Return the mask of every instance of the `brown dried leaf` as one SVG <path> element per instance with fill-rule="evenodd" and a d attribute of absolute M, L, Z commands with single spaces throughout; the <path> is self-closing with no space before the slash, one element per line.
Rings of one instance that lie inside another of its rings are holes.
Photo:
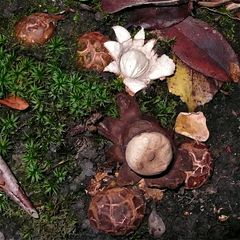
<path fill-rule="evenodd" d="M 21 98 L 17 96 L 9 96 L 4 99 L 0 99 L 0 104 L 4 105 L 11 108 L 18 110 L 24 110 L 28 108 L 29 106 L 28 102 Z"/>
<path fill-rule="evenodd" d="M 96 173 L 95 177 L 91 179 L 91 180 L 86 190 L 87 194 L 88 194 L 91 196 L 95 196 L 97 193 L 102 191 L 107 188 L 113 187 L 116 185 L 115 178 L 114 176 L 109 176 L 107 172 L 99 172 L 97 173 Z"/>
<path fill-rule="evenodd" d="M 164 190 L 163 190 L 156 188 L 151 188 L 146 186 L 144 179 L 142 179 L 138 182 L 138 186 L 140 190 L 141 189 L 144 193 L 144 196 L 146 200 L 151 200 L 158 201 L 162 200 L 162 199 L 164 195 Z"/>
<path fill-rule="evenodd" d="M 34 218 L 38 218 L 39 216 L 36 210 L 21 187 L 18 183 L 16 179 L 10 169 L 0 155 L 0 190 L 4 191 L 10 198 L 14 201 L 24 210 Z"/>
<path fill-rule="evenodd" d="M 209 137 L 209 132 L 206 123 L 206 119 L 203 113 L 201 112 L 192 113 L 188 113 L 180 112 L 176 119 L 175 128 L 175 132 L 201 142 L 202 142 L 206 141 Z"/>

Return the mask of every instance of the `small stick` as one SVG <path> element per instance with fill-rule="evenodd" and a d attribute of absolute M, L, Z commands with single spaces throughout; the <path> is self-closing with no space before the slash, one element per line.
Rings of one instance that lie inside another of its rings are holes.
<path fill-rule="evenodd" d="M 231 19 L 240 21 L 240 18 L 236 17 L 232 17 L 232 16 L 226 13 L 220 12 L 214 9 L 213 9 L 206 7 L 200 7 L 200 9 L 205 9 L 211 12 L 221 15 L 229 17 Z"/>
<path fill-rule="evenodd" d="M 226 5 L 226 9 L 230 11 L 235 10 L 239 8 L 240 8 L 240 3 L 230 3 Z"/>
<path fill-rule="evenodd" d="M 205 7 L 210 7 L 208 8 L 214 7 L 212 8 L 220 6 L 226 3 L 231 2 L 231 0 L 220 0 L 216 2 L 212 2 L 202 1 L 197 2 L 198 5 Z"/>

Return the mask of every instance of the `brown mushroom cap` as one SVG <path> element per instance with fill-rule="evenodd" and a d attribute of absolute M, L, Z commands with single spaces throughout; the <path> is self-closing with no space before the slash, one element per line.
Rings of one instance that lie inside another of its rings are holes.
<path fill-rule="evenodd" d="M 17 39 L 24 44 L 28 45 L 28 46 L 37 44 L 41 45 L 43 44 L 52 37 L 57 21 L 64 19 L 65 18 L 61 15 L 55 15 L 44 13 L 35 13 L 28 16 L 23 17 L 16 25 L 15 28 L 15 34 Z"/>
<path fill-rule="evenodd" d="M 125 153 L 126 160 L 130 168 L 138 174 L 143 175 L 150 176 L 159 174 L 167 169 L 168 166 L 172 159 L 173 153 L 171 144 L 169 140 L 166 136 L 159 132 L 146 132 L 138 135 L 132 138 L 127 145 Z"/>
<path fill-rule="evenodd" d="M 123 187 L 116 187 L 114 188 L 110 188 L 98 193 L 92 199 L 88 211 L 88 215 L 90 223 L 94 228 L 102 232 L 114 235 L 123 235 L 130 232 L 134 231 L 140 224 L 144 216 L 145 208 L 145 202 L 143 196 L 140 191 L 131 188 Z"/>

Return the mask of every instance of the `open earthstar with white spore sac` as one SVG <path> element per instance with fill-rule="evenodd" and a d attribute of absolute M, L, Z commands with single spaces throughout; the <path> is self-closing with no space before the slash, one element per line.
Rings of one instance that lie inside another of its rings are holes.
<path fill-rule="evenodd" d="M 145 184 L 148 187 L 154 187 L 164 189 L 166 188 L 173 189 L 183 185 L 188 189 L 198 188 L 204 184 L 212 174 L 213 166 L 212 156 L 207 145 L 190 140 L 177 146 L 174 142 L 172 136 L 167 129 L 162 128 L 154 118 L 145 115 L 141 113 L 135 98 L 123 93 L 117 94 L 117 104 L 119 108 L 120 117 L 117 119 L 106 117 L 98 126 L 99 133 L 114 143 L 107 153 L 107 156 L 120 164 L 116 181 L 119 186 L 124 186 L 137 184 L 141 179 L 141 184 Z M 191 178 L 191 184 L 188 182 Z"/>
<path fill-rule="evenodd" d="M 175 70 L 175 65 L 172 59 L 170 59 L 167 55 L 163 54 L 160 58 L 156 53 L 154 49 L 153 49 L 156 43 L 156 39 L 151 39 L 145 43 L 145 33 L 143 28 L 134 35 L 133 39 L 128 31 L 128 30 L 120 26 L 114 26 L 113 29 L 116 35 L 117 41 L 108 41 L 104 43 L 105 49 L 106 47 L 114 61 L 104 68 L 104 71 L 112 72 L 119 76 L 123 78 L 123 82 L 126 87 L 126 91 L 131 95 L 135 95 L 139 91 L 147 87 L 148 84 L 153 80 L 159 79 L 163 80 L 164 78 L 173 74 Z"/>
<path fill-rule="evenodd" d="M 184 142 L 178 146 L 174 143 L 172 135 L 166 129 L 162 128 L 154 118 L 142 114 L 135 98 L 125 93 L 118 93 L 116 99 L 120 114 L 119 118 L 106 117 L 98 126 L 99 133 L 114 143 L 107 152 L 107 159 L 116 161 L 116 171 L 112 176 L 105 173 L 99 173 L 91 181 L 86 192 L 93 197 L 90 203 L 89 210 L 89 217 L 91 225 L 97 230 L 114 235 L 122 235 L 135 230 L 139 225 L 143 217 L 144 212 L 142 206 L 144 206 L 142 195 L 144 193 L 145 200 L 150 199 L 145 196 L 149 195 L 151 199 L 155 200 L 154 195 L 147 191 L 153 189 L 161 191 L 164 189 L 175 189 L 183 185 L 185 189 L 195 189 L 200 187 L 208 180 L 212 173 L 213 169 L 213 160 L 210 152 L 206 144 L 193 141 Z M 121 194 L 131 190 L 130 201 L 125 204 L 126 199 Z M 135 193 L 138 200 L 138 204 L 134 205 L 132 201 Z M 140 206 L 141 209 L 140 213 L 133 215 Z M 130 216 L 131 221 L 127 223 L 126 216 Z M 137 193 L 131 189 L 138 189 Z"/>

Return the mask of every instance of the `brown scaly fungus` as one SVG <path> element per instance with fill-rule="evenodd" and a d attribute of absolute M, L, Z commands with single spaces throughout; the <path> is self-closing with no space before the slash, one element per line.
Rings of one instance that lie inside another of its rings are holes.
<path fill-rule="evenodd" d="M 181 185 L 185 184 L 185 188 L 190 189 L 196 188 L 202 186 L 211 175 L 213 168 L 212 158 L 206 144 L 194 142 L 183 143 L 176 151 L 172 140 L 165 129 L 158 124 L 155 119 L 142 115 L 135 98 L 123 93 L 119 93 L 116 99 L 119 107 L 120 119 L 115 119 L 107 117 L 103 121 L 98 127 L 99 133 L 113 142 L 113 146 L 109 150 L 107 154 L 109 158 L 114 159 L 121 164 L 117 178 L 117 185 L 124 186 L 136 184 L 140 182 L 142 186 L 150 187 L 175 189 Z"/>
<path fill-rule="evenodd" d="M 99 230 L 99 231 L 113 235 L 123 235 L 134 231 L 139 226 L 143 219 L 145 211 L 145 202 L 144 198 L 142 194 L 138 189 L 134 189 L 129 187 L 113 187 L 115 188 L 106 189 L 102 191 L 97 193 L 92 199 L 88 211 L 88 215 L 90 223 L 94 228 Z"/>
<path fill-rule="evenodd" d="M 42 45 L 49 40 L 52 36 L 54 32 L 57 22 L 64 19 L 64 16 L 60 15 L 56 15 L 44 13 L 34 13 L 32 14 L 24 17 L 16 24 L 15 29 L 15 35 L 18 41 L 28 46 L 38 45 Z"/>
<path fill-rule="evenodd" d="M 77 59 L 79 66 L 90 70 L 95 70 L 99 72 L 102 72 L 105 67 L 110 63 L 112 59 L 104 45 L 105 42 L 108 41 L 108 38 L 99 32 L 89 32 L 79 36 L 79 37 L 77 41 L 78 48 L 77 53 Z"/>

